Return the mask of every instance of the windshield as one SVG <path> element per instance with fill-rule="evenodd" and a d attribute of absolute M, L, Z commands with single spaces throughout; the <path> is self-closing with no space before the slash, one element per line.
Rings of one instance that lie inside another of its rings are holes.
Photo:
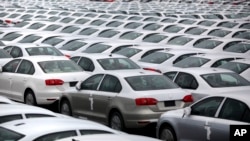
<path fill-rule="evenodd" d="M 105 59 L 101 59 L 97 60 L 104 70 L 114 70 L 129 69 L 140 69 L 140 67 L 135 63 L 129 59 L 127 58 L 107 58 Z"/>

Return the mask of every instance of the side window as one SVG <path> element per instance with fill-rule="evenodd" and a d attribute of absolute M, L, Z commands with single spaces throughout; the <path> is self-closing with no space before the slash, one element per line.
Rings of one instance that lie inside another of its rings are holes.
<path fill-rule="evenodd" d="M 177 73 L 176 71 L 172 72 L 167 72 L 163 74 L 166 76 L 173 81 Z"/>
<path fill-rule="evenodd" d="M 120 92 L 122 87 L 121 86 L 120 81 L 115 77 L 110 75 L 106 75 L 103 81 L 102 82 L 99 90 L 101 91 L 112 92 L 118 93 Z"/>
<path fill-rule="evenodd" d="M 5 65 L 3 67 L 3 72 L 10 72 L 14 73 L 15 72 L 17 67 L 21 60 L 19 59 L 15 59 L 17 60 L 13 60 L 9 62 Z"/>
<path fill-rule="evenodd" d="M 103 74 L 96 74 L 98 75 L 94 75 L 89 78 L 83 82 L 82 81 L 81 88 L 81 89 L 88 90 L 97 90 L 97 88 L 103 77 Z"/>
<path fill-rule="evenodd" d="M 34 74 L 35 70 L 33 65 L 30 61 L 26 60 L 23 60 L 19 66 L 17 72 L 17 73 L 26 74 L 30 74 L 30 75 Z"/>
<path fill-rule="evenodd" d="M 176 77 L 175 82 L 175 83 L 181 87 L 181 88 L 188 89 L 197 89 L 198 85 L 198 83 L 194 76 L 190 75 L 192 74 L 182 73 L 178 73 L 180 74 Z"/>
<path fill-rule="evenodd" d="M 22 50 L 18 47 L 13 47 L 13 48 L 10 53 L 10 55 L 14 58 L 23 56 Z"/>
<path fill-rule="evenodd" d="M 25 114 L 26 118 L 34 118 L 47 117 L 55 117 L 55 116 L 43 114 Z"/>
<path fill-rule="evenodd" d="M 83 135 L 96 134 L 113 134 L 111 132 L 100 130 L 80 130 L 80 134 Z"/>
<path fill-rule="evenodd" d="M 3 49 L 10 54 L 11 50 L 12 50 L 13 46 L 8 46 Z"/>
<path fill-rule="evenodd" d="M 20 114 L 16 114 L 18 115 L 10 115 L 4 116 L 0 116 L 0 123 L 4 123 L 10 121 L 21 119 L 22 119 L 22 115 Z"/>
<path fill-rule="evenodd" d="M 80 58 L 81 57 L 71 57 L 73 58 L 69 58 L 76 63 L 77 63 Z"/>
<path fill-rule="evenodd" d="M 228 98 L 227 98 L 222 107 L 221 111 L 219 115 L 219 119 L 220 118 L 231 120 L 235 120 L 237 121 L 248 122 L 249 124 L 250 120 L 250 110 L 248 106 L 244 103 L 240 101 Z"/>
<path fill-rule="evenodd" d="M 64 132 L 59 132 L 50 134 L 44 135 L 34 140 L 35 141 L 53 141 L 64 138 L 68 137 L 77 136 L 77 135 L 76 131 L 62 131 Z"/>
<path fill-rule="evenodd" d="M 192 109 L 191 111 L 191 115 L 196 115 L 210 117 L 214 117 L 221 103 L 224 98 L 222 97 L 211 97 L 200 101 L 192 106 L 191 109 Z"/>
<path fill-rule="evenodd" d="M 93 61 L 88 58 L 82 57 L 78 63 L 78 64 L 83 70 L 93 72 L 95 67 L 94 66 L 93 62 L 91 62 Z"/>

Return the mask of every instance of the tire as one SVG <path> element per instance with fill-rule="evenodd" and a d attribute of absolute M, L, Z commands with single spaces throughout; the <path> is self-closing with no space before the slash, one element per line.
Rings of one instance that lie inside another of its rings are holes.
<path fill-rule="evenodd" d="M 109 120 L 109 127 L 116 130 L 123 131 L 125 130 L 124 121 L 120 113 L 118 112 L 113 112 L 110 117 Z"/>
<path fill-rule="evenodd" d="M 28 90 L 25 94 L 25 96 L 24 103 L 30 105 L 36 106 L 37 104 L 36 99 L 34 95 L 34 92 L 32 90 Z"/>
<path fill-rule="evenodd" d="M 163 127 L 163 128 L 160 133 L 160 137 L 159 135 L 160 140 L 167 141 L 177 141 L 175 132 L 170 126 L 167 126 Z"/>
<path fill-rule="evenodd" d="M 60 105 L 60 113 L 65 115 L 72 116 L 72 110 L 70 104 L 68 100 L 63 100 Z"/>

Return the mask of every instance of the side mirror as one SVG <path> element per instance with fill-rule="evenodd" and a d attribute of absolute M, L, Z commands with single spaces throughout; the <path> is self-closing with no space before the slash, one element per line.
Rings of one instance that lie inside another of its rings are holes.
<path fill-rule="evenodd" d="M 184 110 L 183 117 L 186 116 L 190 116 L 191 114 L 191 107 L 185 107 Z"/>
<path fill-rule="evenodd" d="M 81 83 L 83 82 L 79 81 L 76 85 L 76 87 L 75 85 L 76 90 L 80 91 L 81 89 Z"/>

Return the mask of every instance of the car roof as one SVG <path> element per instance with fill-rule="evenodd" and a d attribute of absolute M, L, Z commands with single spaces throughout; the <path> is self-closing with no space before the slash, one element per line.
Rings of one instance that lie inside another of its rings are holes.
<path fill-rule="evenodd" d="M 15 43 L 11 44 L 8 44 L 8 46 L 18 46 L 23 48 L 34 47 L 54 47 L 48 44 L 47 44 L 39 43 L 41 44 L 29 43 Z"/>
<path fill-rule="evenodd" d="M 124 77 L 122 78 L 127 77 L 137 76 L 150 75 L 162 75 L 162 74 L 152 71 L 145 70 L 141 70 L 135 69 L 137 70 L 119 70 L 111 71 L 107 71 L 101 74 L 105 74 L 114 75 L 120 77 Z"/>
<path fill-rule="evenodd" d="M 0 127 L 4 127 L 4 128 L 18 132 L 25 135 L 29 135 L 33 134 L 33 135 L 42 133 L 46 134 L 47 133 L 52 133 L 56 131 L 74 130 L 81 129 L 101 130 L 104 129 L 105 131 L 109 131 L 115 133 L 116 131 L 104 125 L 88 120 L 73 118 L 66 118 L 56 117 L 58 118 L 52 117 L 46 117 L 42 118 L 33 118 L 20 120 L 16 120 L 4 123 L 0 125 Z"/>
<path fill-rule="evenodd" d="M 201 54 L 193 55 L 193 57 L 199 57 L 206 58 L 215 59 L 226 58 L 231 57 L 229 58 L 236 57 L 241 57 L 242 59 L 242 56 L 240 55 L 224 54 L 220 53 L 203 53 L 205 54 Z"/>
<path fill-rule="evenodd" d="M 17 58 L 15 59 L 24 59 L 29 60 L 33 62 L 47 61 L 60 60 L 69 60 L 67 57 L 63 56 L 52 56 L 44 55 L 41 55 L 37 56 L 25 56 Z"/>
<path fill-rule="evenodd" d="M 0 107 L 0 109 L 4 109 L 6 110 L 1 110 L 0 113 L 0 117 L 1 115 L 14 114 L 30 113 L 45 114 L 56 116 L 57 115 L 53 112 L 49 110 L 42 108 L 34 106 L 27 105 L 23 104 L 1 104 Z"/>
<path fill-rule="evenodd" d="M 226 69 L 220 68 L 204 67 L 199 67 L 183 68 L 176 67 L 172 67 L 170 68 L 169 68 L 167 72 L 173 71 L 177 71 L 189 73 L 200 75 L 204 74 L 213 73 L 234 73 L 233 71 Z"/>

